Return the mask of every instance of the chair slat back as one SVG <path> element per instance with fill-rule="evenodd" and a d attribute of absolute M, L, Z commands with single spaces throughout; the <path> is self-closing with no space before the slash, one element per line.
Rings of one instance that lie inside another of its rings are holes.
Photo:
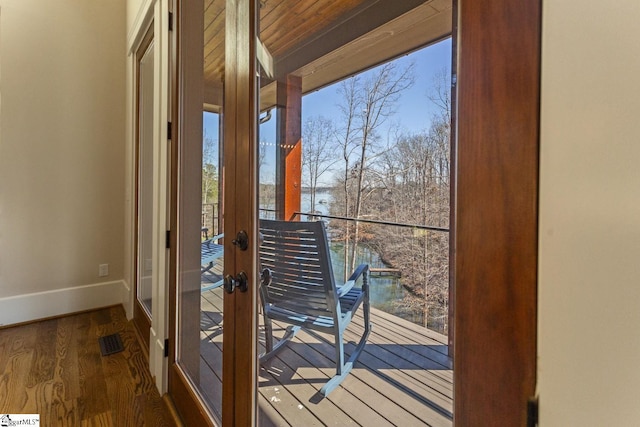
<path fill-rule="evenodd" d="M 311 316 L 325 316 L 334 317 L 337 305 L 337 297 L 324 222 L 291 222 L 268 220 L 260 220 L 260 229 L 263 239 L 259 252 L 261 269 L 268 268 L 272 273 L 271 282 L 261 290 L 268 303 L 283 309 Z"/>

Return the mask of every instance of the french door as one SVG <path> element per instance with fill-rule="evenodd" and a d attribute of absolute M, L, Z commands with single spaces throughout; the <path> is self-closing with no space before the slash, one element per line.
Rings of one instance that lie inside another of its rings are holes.
<path fill-rule="evenodd" d="M 251 0 L 228 1 L 224 0 L 179 1 L 175 10 L 177 53 L 176 99 L 174 120 L 177 124 L 173 154 L 174 162 L 173 195 L 174 205 L 171 246 L 173 263 L 170 305 L 170 345 L 169 391 L 181 416 L 187 425 L 205 425 L 213 423 L 227 425 L 255 425 L 255 388 L 257 373 L 256 269 L 257 201 L 257 105 L 255 43 L 255 2 Z M 240 276 L 243 283 L 232 290 Z M 246 244 L 233 244 L 246 238 Z"/>
<path fill-rule="evenodd" d="M 278 108 L 285 105 L 285 119 L 278 122 L 278 149 L 295 150 L 298 140 L 290 126 L 300 126 L 290 114 L 288 99 L 308 90 L 304 82 L 314 81 L 317 89 L 338 79 L 336 75 L 357 61 L 363 61 L 362 70 L 387 60 L 395 43 L 365 53 L 366 46 L 402 33 L 404 25 L 382 31 L 375 37 L 365 37 L 374 29 L 399 22 L 413 8 L 431 12 L 448 3 L 435 1 L 358 1 L 182 0 L 174 9 L 174 35 L 177 48 L 174 87 L 172 166 L 171 284 L 169 297 L 169 391 L 186 426 L 216 424 L 245 426 L 256 425 L 258 323 L 257 319 L 258 123 L 264 100 L 271 96 Z M 455 343 L 456 425 L 474 425 L 479 413 L 488 425 L 524 425 L 526 401 L 535 388 L 535 302 L 537 146 L 539 79 L 539 0 L 526 1 L 528 8 L 514 8 L 511 0 L 500 0 L 490 8 L 472 7 L 473 2 L 459 1 L 465 5 L 455 22 L 458 41 L 457 147 L 455 240 L 456 330 Z M 317 34 L 305 33 L 313 30 L 312 20 L 296 23 L 288 32 L 275 25 L 269 35 L 282 43 L 262 44 L 258 26 L 266 28 L 277 6 L 282 13 L 299 4 L 308 4 L 316 16 L 333 9 L 337 16 L 318 23 Z M 280 198 L 275 205 L 276 214 L 287 219 L 298 209 L 295 199 Z M 410 379 L 432 374 L 429 369 L 408 364 Z M 348 55 L 342 50 L 345 34 L 361 42 L 349 44 L 355 53 Z M 288 183 L 290 168 L 276 171 L 276 183 Z M 450 418 L 448 407 L 436 404 L 436 416 Z M 386 387 L 384 382 L 366 384 L 355 372 L 351 377 L 370 387 Z M 274 90 L 258 83 L 260 79 L 274 79 Z M 451 33 L 449 16 L 449 30 L 434 34 L 430 43 Z M 220 256 L 203 255 L 212 248 L 221 248 Z M 366 410 L 385 411 L 385 406 L 373 403 Z M 307 42 L 292 53 L 286 50 L 302 40 Z M 403 386 L 405 376 L 390 379 L 397 386 Z M 306 397 L 298 407 L 302 415 L 305 403 L 317 404 Z M 418 15 L 431 25 L 448 16 L 431 19 Z M 307 73 L 308 80 L 296 80 L 295 72 Z M 434 374 L 440 383 L 442 368 Z M 270 54 L 279 57 L 275 67 Z M 326 62 L 316 62 L 321 54 Z M 420 46 L 407 47 L 405 53 Z M 499 380 L 490 377 L 500 372 Z"/>

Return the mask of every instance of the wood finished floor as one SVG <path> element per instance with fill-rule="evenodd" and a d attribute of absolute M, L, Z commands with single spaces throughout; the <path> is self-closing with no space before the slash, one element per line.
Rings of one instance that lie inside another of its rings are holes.
<path fill-rule="evenodd" d="M 369 426 L 428 426 L 450 427 L 452 423 L 453 399 L 453 380 L 452 361 L 446 354 L 446 337 L 381 311 L 372 309 L 373 328 L 364 351 L 355 367 L 339 388 L 335 390 L 325 399 L 321 399 L 318 392 L 325 382 L 335 373 L 333 339 L 323 334 L 302 331 L 273 359 L 260 369 L 258 396 L 260 426 L 364 425 Z M 204 394 L 214 407 L 219 407 L 221 390 L 222 306 L 222 289 L 218 289 L 202 292 L 200 385 Z M 363 329 L 360 309 L 347 330 L 345 352 L 350 354 Z M 274 334 L 282 333 L 284 325 L 273 325 L 280 328 Z"/>
<path fill-rule="evenodd" d="M 40 414 L 41 426 L 171 426 L 175 425 L 155 386 L 132 326 L 126 319 L 123 308 L 119 306 L 0 330 L 0 413 L 31 413 Z M 98 337 L 119 333 L 125 346 L 124 351 L 102 357 Z"/>

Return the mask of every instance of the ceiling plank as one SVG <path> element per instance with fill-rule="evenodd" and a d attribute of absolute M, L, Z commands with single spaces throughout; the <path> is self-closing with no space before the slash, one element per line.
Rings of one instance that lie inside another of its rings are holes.
<path fill-rule="evenodd" d="M 392 59 L 443 39 L 451 34 L 452 0 L 345 0 L 320 3 L 316 0 L 267 0 L 260 10 L 262 31 L 259 37 L 273 56 L 275 79 L 284 79 L 289 73 L 303 78 L 303 94 L 315 90 Z M 205 15 L 205 97 L 215 104 L 220 98 L 224 68 L 224 0 L 206 0 Z M 268 80 L 264 80 L 261 92 L 261 110 L 274 106 L 276 102 L 275 84 Z"/>
<path fill-rule="evenodd" d="M 300 68 L 295 73 L 303 77 L 303 93 L 321 88 L 336 81 L 363 71 L 392 59 L 409 53 L 424 46 L 435 43 L 451 35 L 452 15 L 451 7 L 438 12 L 429 5 L 425 4 L 361 37 Z"/>
<path fill-rule="evenodd" d="M 284 56 L 278 55 L 272 48 L 275 58 L 275 71 L 277 77 L 285 76 L 319 58 L 364 35 L 375 29 L 425 3 L 425 0 L 406 0 L 402 1 L 390 0 L 378 0 L 356 14 L 350 14 L 334 25 L 314 34 L 311 34 L 309 38 Z"/>
<path fill-rule="evenodd" d="M 437 0 L 426 3 L 395 19 L 315 60 L 290 73 L 302 77 L 303 84 L 302 91 L 305 94 L 318 89 L 382 63 L 439 41 L 450 36 L 452 25 L 452 2 L 447 0 Z M 269 82 L 260 89 L 260 106 L 261 112 L 272 107 L 276 104 L 276 84 Z"/>

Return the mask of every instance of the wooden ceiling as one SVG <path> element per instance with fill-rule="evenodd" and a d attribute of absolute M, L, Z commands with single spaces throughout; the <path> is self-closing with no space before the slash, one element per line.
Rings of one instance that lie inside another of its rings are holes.
<path fill-rule="evenodd" d="M 303 83 L 303 93 L 307 93 L 383 62 L 445 38 L 451 33 L 451 0 L 260 0 L 260 39 L 272 56 L 274 63 L 275 79 L 280 79 L 289 74 L 301 76 Z M 225 0 L 205 0 L 204 59 L 205 101 L 211 105 L 220 105 L 224 70 L 224 30 Z M 261 110 L 275 105 L 275 83 L 264 78 L 261 93 Z"/>

